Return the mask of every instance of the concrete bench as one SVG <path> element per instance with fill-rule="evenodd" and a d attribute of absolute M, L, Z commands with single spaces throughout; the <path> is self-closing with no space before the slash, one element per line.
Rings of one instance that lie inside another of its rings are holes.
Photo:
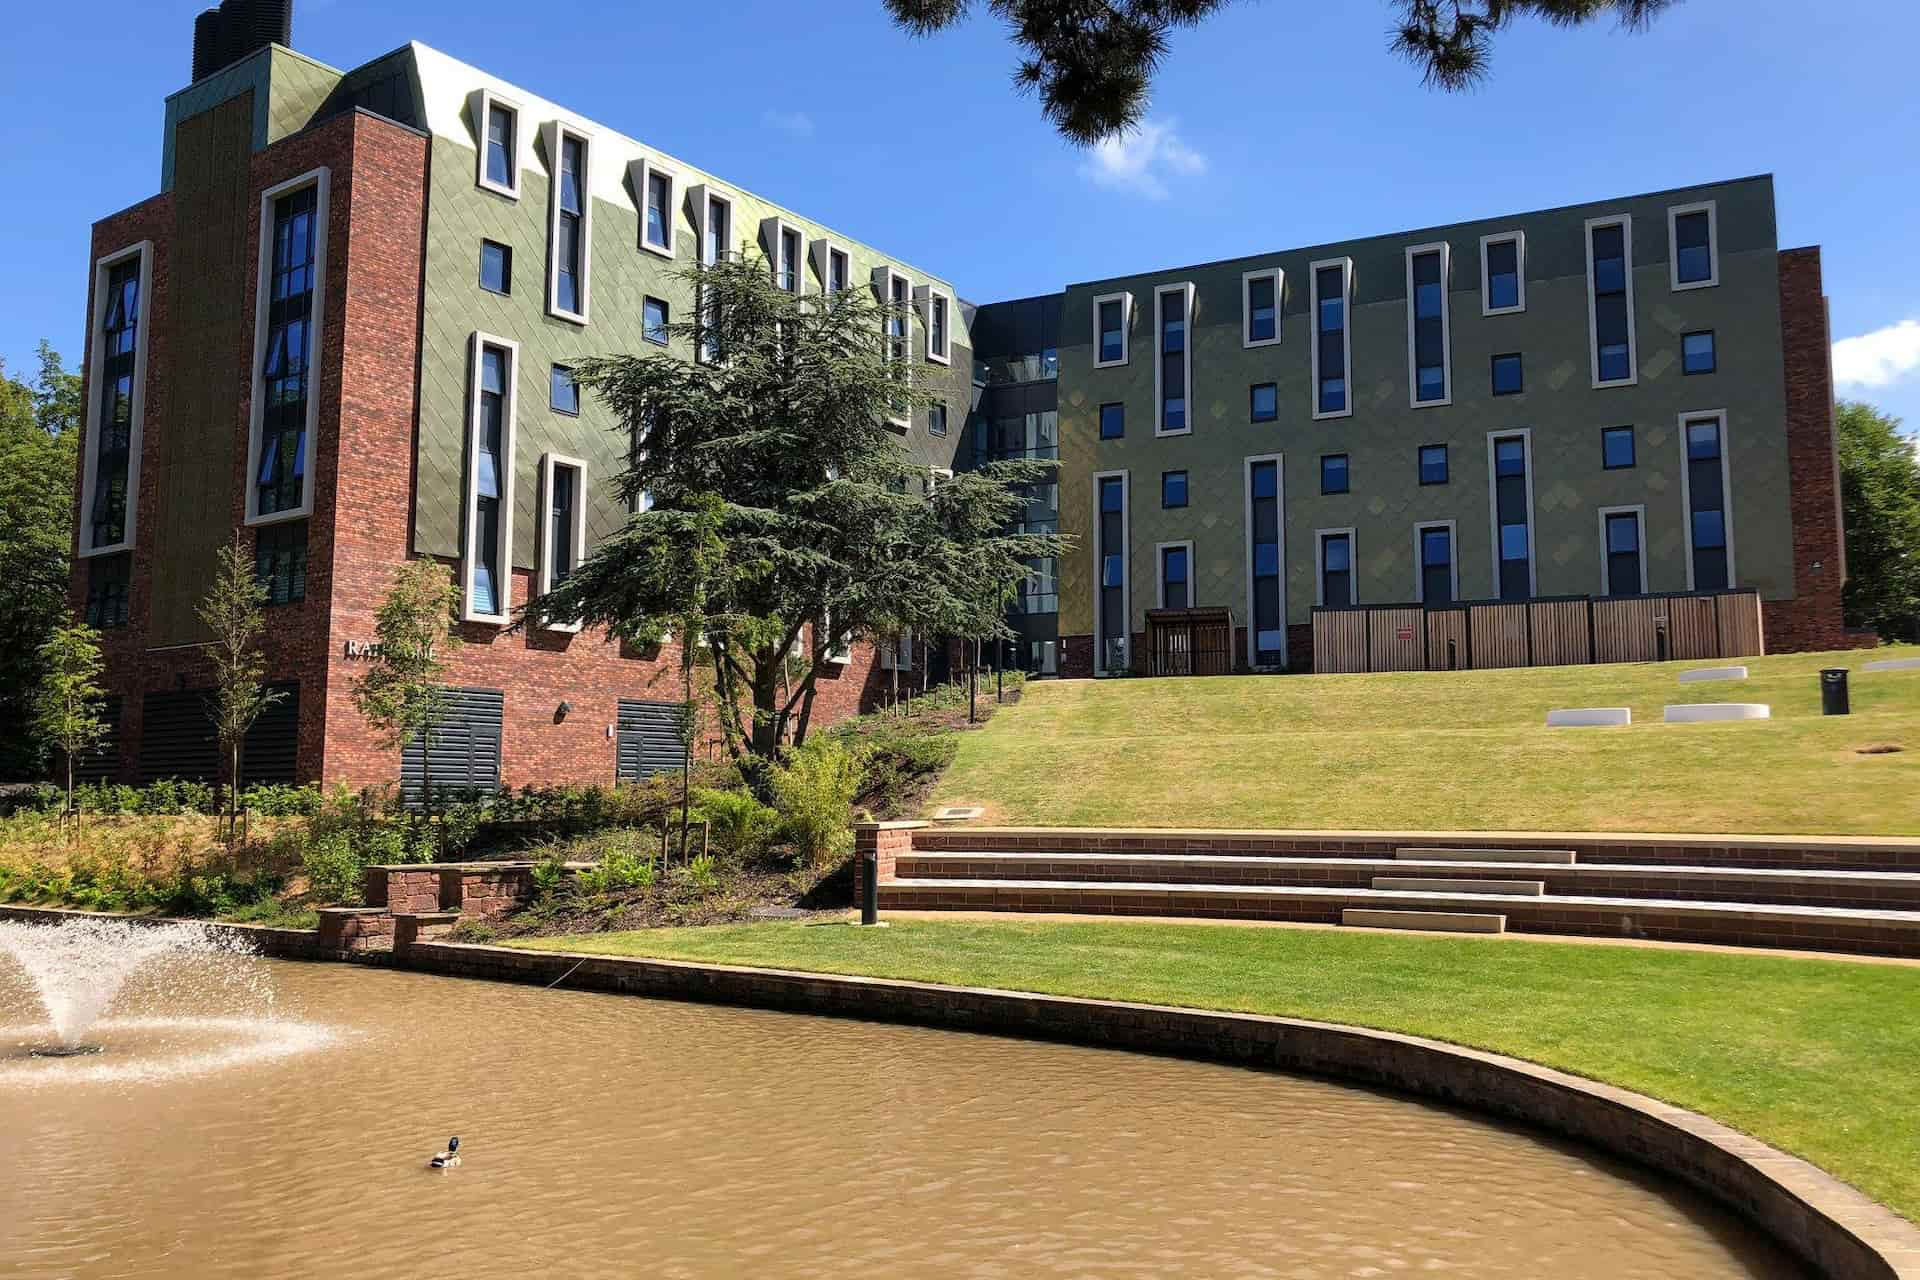
<path fill-rule="evenodd" d="M 1669 704 L 1664 709 L 1664 720 L 1669 723 L 1687 723 L 1721 721 L 1770 720 L 1770 705 L 1754 703 L 1704 703 L 1700 704 Z"/>
<path fill-rule="evenodd" d="M 1546 719 L 1547 727 L 1589 727 L 1622 726 L 1631 724 L 1631 709 L 1626 707 L 1604 707 L 1598 708 L 1558 709 L 1548 711 Z"/>
<path fill-rule="evenodd" d="M 1863 672 L 1883 672 L 1909 670 L 1920 670 L 1920 658 L 1908 658 L 1904 659 L 1891 659 L 1872 661 L 1865 664 L 1863 668 Z"/>
<path fill-rule="evenodd" d="M 1750 673 L 1745 665 L 1697 669 L 1680 673 L 1678 679 L 1680 683 L 1689 683 L 1730 680 L 1746 680 Z"/>

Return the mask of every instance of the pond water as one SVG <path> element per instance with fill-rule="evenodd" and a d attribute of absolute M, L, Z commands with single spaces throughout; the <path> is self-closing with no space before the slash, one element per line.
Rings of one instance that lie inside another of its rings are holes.
<path fill-rule="evenodd" d="M 1804 1274 L 1751 1230 L 1700 1198 L 1637 1169 L 1534 1134 L 1382 1093 L 1240 1068 L 984 1036 L 440 978 L 350 966 L 258 961 L 271 976 L 273 1012 L 180 1008 L 179 996 L 136 978 L 89 1036 L 104 1052 L 58 1061 L 28 1055 L 46 1037 L 31 990 L 0 962 L 0 1277 L 459 1276 L 846 1277 L 1251 1276 L 1780 1277 Z M 462 1167 L 430 1172 L 426 1161 L 458 1133 Z"/>

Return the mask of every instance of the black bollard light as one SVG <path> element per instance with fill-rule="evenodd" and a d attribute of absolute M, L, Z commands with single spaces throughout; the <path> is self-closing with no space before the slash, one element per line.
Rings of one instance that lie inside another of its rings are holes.
<path fill-rule="evenodd" d="M 877 849 L 862 852 L 864 878 L 861 905 L 861 926 L 878 926 L 878 858 Z"/>
<path fill-rule="evenodd" d="M 1849 671 L 1845 668 L 1829 668 L 1820 670 L 1820 680 L 1823 716 L 1850 715 Z"/>

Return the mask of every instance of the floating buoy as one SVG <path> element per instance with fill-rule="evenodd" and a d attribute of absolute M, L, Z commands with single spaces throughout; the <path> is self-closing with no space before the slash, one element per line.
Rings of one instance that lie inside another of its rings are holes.
<path fill-rule="evenodd" d="M 449 1139 L 447 1149 L 431 1157 L 429 1164 L 430 1168 L 439 1169 L 458 1168 L 462 1160 L 458 1153 L 460 1139 L 455 1135 Z"/>

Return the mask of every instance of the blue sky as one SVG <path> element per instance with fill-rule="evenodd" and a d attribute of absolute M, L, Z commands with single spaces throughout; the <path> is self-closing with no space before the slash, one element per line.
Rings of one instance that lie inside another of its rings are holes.
<path fill-rule="evenodd" d="M 1490 82 L 1465 96 L 1433 93 L 1386 50 L 1387 0 L 1318 5 L 1248 0 L 1198 30 L 1177 34 L 1143 134 L 1092 156 L 1064 145 L 1008 83 L 1014 52 L 988 16 L 928 42 L 911 40 L 886 22 L 879 0 L 734 0 L 664 7 L 611 0 L 295 0 L 295 47 L 344 68 L 416 38 L 946 275 L 976 301 L 1019 296 L 1105 275 L 1767 171 L 1776 175 L 1782 246 L 1821 243 L 1844 387 L 1920 426 L 1920 100 L 1909 62 L 1920 37 L 1920 7 L 1900 0 L 1685 0 L 1645 34 L 1519 26 L 1501 41 Z M 81 349 L 89 222 L 148 196 L 157 188 L 163 97 L 187 80 L 194 0 L 100 0 L 82 22 L 58 4 L 17 8 L 0 56 L 0 149 L 12 180 L 0 191 L 0 356 L 21 372 L 44 334 L 74 363 Z"/>

